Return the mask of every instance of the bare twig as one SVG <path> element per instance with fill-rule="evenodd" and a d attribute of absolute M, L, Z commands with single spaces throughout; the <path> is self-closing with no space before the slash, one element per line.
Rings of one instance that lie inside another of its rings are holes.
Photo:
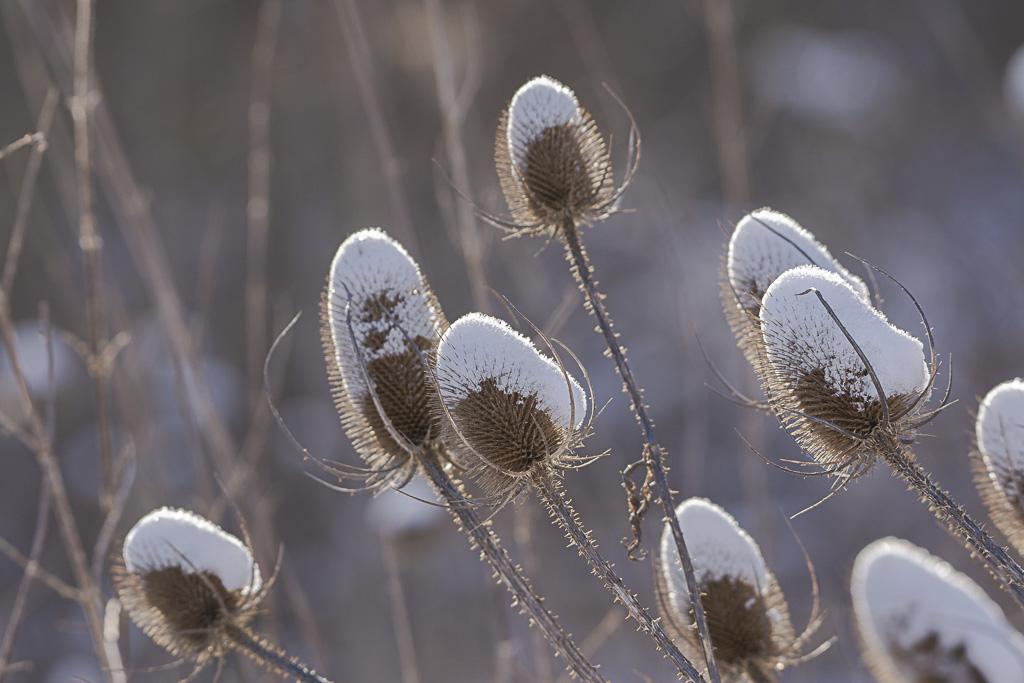
<path fill-rule="evenodd" d="M 405 595 L 401 579 L 395 540 L 392 535 L 382 533 L 380 541 L 387 578 L 388 592 L 402 676 L 402 683 L 419 683 L 420 680 L 416 660 L 414 642 Z"/>

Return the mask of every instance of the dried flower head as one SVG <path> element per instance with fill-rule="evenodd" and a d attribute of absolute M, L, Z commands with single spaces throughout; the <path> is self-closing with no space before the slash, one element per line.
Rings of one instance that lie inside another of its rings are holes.
<path fill-rule="evenodd" d="M 206 519 L 189 511 L 164 507 L 151 512 L 138 521 L 124 540 L 122 563 L 116 563 L 112 572 L 119 599 L 135 623 L 158 644 L 176 656 L 194 660 L 199 667 L 224 656 L 234 645 L 235 632 L 244 629 L 251 620 L 263 595 L 261 574 L 249 548 L 237 538 Z"/>
<path fill-rule="evenodd" d="M 546 75 L 531 80 L 519 89 L 501 118 L 496 138 L 495 158 L 501 185 L 512 216 L 512 225 L 506 226 L 515 234 L 533 234 L 555 230 L 566 219 L 587 224 L 602 219 L 611 213 L 627 182 L 619 189 L 613 188 L 610 157 L 605 142 L 589 114 L 581 108 L 572 90 Z"/>
<path fill-rule="evenodd" d="M 789 269 L 802 265 L 815 265 L 839 275 L 867 302 L 871 300 L 867 286 L 861 279 L 847 271 L 812 234 L 787 215 L 766 207 L 749 213 L 737 225 L 730 239 L 722 271 L 722 296 L 726 317 L 736 337 L 740 348 L 751 363 L 756 365 L 763 346 L 758 317 L 764 294 L 773 281 Z"/>
<path fill-rule="evenodd" d="M 992 520 L 1018 551 L 1024 553 L 1024 381 L 1018 378 L 998 385 L 987 394 L 981 403 L 976 422 L 975 482 Z"/>
<path fill-rule="evenodd" d="M 414 473 L 418 462 L 411 451 L 428 446 L 439 434 L 437 419 L 431 407 L 433 391 L 428 384 L 422 358 L 434 348 L 447 323 L 437 300 L 415 262 L 402 246 L 380 229 L 364 229 L 346 238 L 334 257 L 321 308 L 322 337 L 333 394 L 345 431 L 368 467 L 361 472 L 338 465 L 337 471 L 344 476 L 362 475 L 367 487 L 378 491 L 385 486 L 403 486 Z"/>
<path fill-rule="evenodd" d="M 1000 609 L 977 584 L 939 559 L 909 542 L 894 538 L 887 538 L 874 542 L 860 552 L 854 564 L 852 579 L 853 606 L 866 664 L 879 683 L 927 682 L 938 681 L 946 683 L 987 683 L 1024 681 L 1024 638 L 1009 623 Z"/>
<path fill-rule="evenodd" d="M 724 683 L 774 680 L 774 673 L 801 661 L 800 650 L 817 626 L 816 619 L 804 634 L 796 637 L 790 618 L 787 604 L 774 576 L 767 566 L 756 543 L 725 510 L 705 499 L 691 498 L 676 507 L 676 513 L 689 550 L 708 622 L 711 640 Z M 666 523 L 662 536 L 656 580 L 661 615 L 667 631 L 690 659 L 701 660 L 702 653 L 686 581 L 678 557 L 670 526 Z"/>
<path fill-rule="evenodd" d="M 799 444 L 827 473 L 840 475 L 844 481 L 868 471 L 890 443 L 911 441 L 919 424 L 914 420 L 935 379 L 925 361 L 923 342 L 890 324 L 882 313 L 871 306 L 842 276 L 815 266 L 802 266 L 785 271 L 767 288 L 759 314 L 766 355 L 758 367 L 763 387 L 777 415 Z M 874 443 L 875 435 L 885 436 L 886 444 Z"/>
<path fill-rule="evenodd" d="M 459 463 L 490 494 L 506 498 L 514 496 L 530 478 L 542 472 L 578 466 L 582 462 L 571 453 L 583 438 L 588 401 L 580 384 L 557 362 L 539 352 L 529 339 L 515 331 L 505 322 L 483 314 L 471 313 L 457 320 L 445 333 L 438 347 L 435 370 L 438 391 L 447 423 L 444 441 Z"/>

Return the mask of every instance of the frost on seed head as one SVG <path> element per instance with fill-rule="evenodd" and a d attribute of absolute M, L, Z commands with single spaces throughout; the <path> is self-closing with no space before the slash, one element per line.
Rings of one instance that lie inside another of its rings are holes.
<path fill-rule="evenodd" d="M 900 539 L 886 538 L 870 544 L 858 556 L 854 564 L 852 579 L 853 606 L 866 662 L 873 675 L 882 683 L 898 683 L 904 681 L 945 681 L 971 683 L 1024 681 L 1024 638 L 1009 623 L 997 605 L 970 579 L 920 548 Z"/>
<path fill-rule="evenodd" d="M 705 499 L 692 498 L 677 506 L 676 513 L 692 560 L 697 584 L 701 592 L 712 642 L 725 681 L 740 681 L 745 673 L 774 671 L 794 659 L 798 649 L 785 600 L 772 573 L 767 567 L 757 545 L 725 510 Z M 687 656 L 700 659 L 701 648 L 695 628 L 691 600 L 670 526 L 666 523 L 661 539 L 659 565 L 656 576 L 661 614 L 678 644 L 688 652 Z"/>
<path fill-rule="evenodd" d="M 529 474 L 535 466 L 557 465 L 565 452 L 575 446 L 587 412 L 587 400 L 582 386 L 550 358 L 538 351 L 531 341 L 500 320 L 483 314 L 471 313 L 454 322 L 441 339 L 438 349 L 435 369 L 439 394 L 451 422 L 445 439 L 451 449 L 481 474 L 481 484 L 495 492 L 506 492 L 516 477 Z"/>
<path fill-rule="evenodd" d="M 247 627 L 263 594 L 263 585 L 259 569 L 246 545 L 211 522 L 189 511 L 162 507 L 146 515 L 134 526 L 125 539 L 121 561 L 112 566 L 112 574 L 120 601 L 136 624 L 158 644 L 176 656 L 194 658 L 199 666 L 222 657 L 231 649 L 231 634 Z"/>
<path fill-rule="evenodd" d="M 772 282 L 789 269 L 802 265 L 815 265 L 835 273 L 848 283 L 860 297 L 869 303 L 870 295 L 867 287 L 861 279 L 847 271 L 812 234 L 787 215 L 768 208 L 762 208 L 747 214 L 737 225 L 730 239 L 724 267 L 722 295 L 727 318 L 741 348 L 751 362 L 755 362 L 760 340 L 756 322 L 763 296 Z"/>
<path fill-rule="evenodd" d="M 998 385 L 987 394 L 981 403 L 976 422 L 976 438 L 978 451 L 975 455 L 975 481 L 992 519 L 1019 552 L 1024 551 L 1024 381 L 1018 378 Z"/>
<path fill-rule="evenodd" d="M 501 118 L 496 138 L 495 156 L 500 182 L 512 215 L 512 234 L 535 234 L 557 229 L 561 221 L 569 219 L 587 223 L 606 217 L 612 211 L 618 194 L 612 186 L 610 159 L 606 145 L 590 115 L 581 108 L 574 93 L 561 83 L 545 75 L 533 79 L 519 89 Z"/>
<path fill-rule="evenodd" d="M 339 248 L 333 260 L 322 305 L 322 336 L 336 404 L 349 439 L 373 471 L 366 482 L 370 487 L 404 484 L 412 474 L 415 462 L 409 455 L 407 441 L 419 448 L 438 435 L 431 406 L 431 394 L 421 357 L 432 349 L 446 326 L 444 315 L 425 278 L 404 248 L 380 229 L 365 229 L 351 235 Z M 402 436 L 401 443 L 393 437 L 388 423 Z"/>
<path fill-rule="evenodd" d="M 920 405 L 919 397 L 930 388 L 930 377 L 921 341 L 890 324 L 882 313 L 872 307 L 838 274 L 807 264 L 785 272 L 770 285 L 763 298 L 759 319 L 766 351 L 759 370 L 766 393 L 770 396 L 777 413 L 803 448 L 821 464 L 833 464 L 847 457 L 859 447 L 849 436 L 805 416 L 828 422 L 861 437 L 869 437 L 877 426 L 902 428 L 909 413 Z M 891 425 L 883 425 L 882 403 L 868 368 L 836 321 L 840 321 L 875 371 L 887 401 Z M 836 315 L 834 320 L 815 292 L 819 292 Z"/>
<path fill-rule="evenodd" d="M 207 572 L 217 575 L 226 590 L 240 590 L 243 595 L 258 592 L 262 584 L 260 573 L 249 550 L 240 540 L 204 518 L 189 511 L 164 507 L 147 514 L 131 529 L 124 542 L 123 555 L 127 571 L 143 575 L 151 571 L 176 566 L 187 574 Z"/>

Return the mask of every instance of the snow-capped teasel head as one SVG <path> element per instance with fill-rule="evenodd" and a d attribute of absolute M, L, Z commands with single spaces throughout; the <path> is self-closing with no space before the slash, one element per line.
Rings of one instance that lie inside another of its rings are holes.
<path fill-rule="evenodd" d="M 1019 378 L 999 384 L 983 398 L 978 412 L 975 431 L 977 450 L 972 454 L 975 470 L 975 482 L 992 520 L 1019 552 L 1024 552 L 1024 380 Z"/>
<path fill-rule="evenodd" d="M 495 157 L 499 178 L 511 215 L 511 222 L 493 221 L 513 235 L 555 233 L 565 221 L 588 224 L 602 219 L 614 212 L 617 201 L 635 171 L 635 159 L 621 188 L 614 188 L 608 148 L 590 115 L 580 106 L 573 91 L 561 83 L 547 76 L 539 76 L 529 81 L 517 91 L 501 118 L 496 137 Z M 632 142 L 631 156 L 638 147 L 638 143 Z"/>
<path fill-rule="evenodd" d="M 789 216 L 766 207 L 750 212 L 740 220 L 731 236 L 723 266 L 722 295 L 726 316 L 744 354 L 754 363 L 760 346 L 757 318 L 764 293 L 774 280 L 787 270 L 802 265 L 815 265 L 838 274 L 866 301 L 870 303 L 870 293 L 865 283 L 842 266 L 814 236 Z"/>
<path fill-rule="evenodd" d="M 1024 637 L 1012 627 L 1000 609 L 978 585 L 943 561 L 907 541 L 890 537 L 873 542 L 860 552 L 854 564 L 851 586 L 855 618 L 868 668 L 880 683 L 899 683 L 903 681 L 997 681 L 1009 683 L 1024 681 Z"/>
<path fill-rule="evenodd" d="M 774 672 L 803 661 L 800 650 L 819 624 L 815 615 L 804 634 L 796 637 L 790 618 L 787 604 L 774 576 L 767 566 L 756 543 L 724 509 L 705 499 L 692 497 L 677 506 L 676 513 L 692 562 L 723 681 L 727 683 L 751 680 L 774 680 Z M 670 525 L 666 524 L 661 537 L 659 560 L 656 564 L 656 581 L 660 612 L 667 631 L 688 656 L 699 662 L 702 650 L 692 614 L 692 604 Z"/>
<path fill-rule="evenodd" d="M 873 465 L 875 454 L 869 441 L 879 428 L 898 441 L 911 440 L 918 425 L 914 420 L 931 388 L 934 376 L 925 360 L 923 342 L 892 325 L 838 274 L 806 264 L 786 271 L 770 285 L 764 296 L 759 316 L 766 351 L 758 370 L 776 413 L 801 447 L 822 466 L 838 466 L 834 473 L 849 479 Z M 885 397 L 884 403 L 875 384 L 876 379 Z"/>
<path fill-rule="evenodd" d="M 558 363 L 540 352 L 532 342 L 503 321 L 480 313 L 470 313 L 454 322 L 442 337 L 437 351 L 434 370 L 443 413 L 447 423 L 444 439 L 448 447 L 489 493 L 507 495 L 516 493 L 525 479 L 540 469 L 567 468 L 578 462 L 570 453 L 586 432 L 588 401 L 582 386 Z"/>
<path fill-rule="evenodd" d="M 189 511 L 164 507 L 151 512 L 140 519 L 128 534 L 123 544 L 122 563 L 115 564 L 112 573 L 119 598 L 134 622 L 157 643 L 176 656 L 196 659 L 199 664 L 221 657 L 232 647 L 228 630 L 243 628 L 250 622 L 263 595 L 264 584 L 250 549 L 239 539 L 202 517 Z"/>
<path fill-rule="evenodd" d="M 422 447 L 437 437 L 438 431 L 431 405 L 432 395 L 423 365 L 423 357 L 433 349 L 447 325 L 443 312 L 418 266 L 401 245 L 382 230 L 373 228 L 356 232 L 342 243 L 333 259 L 321 308 L 322 338 L 335 401 L 347 434 L 371 471 L 363 477 L 367 488 L 378 490 L 383 487 L 404 485 L 415 471 L 416 463 L 409 450 Z M 341 476 L 353 476 L 354 470 L 337 470 Z"/>

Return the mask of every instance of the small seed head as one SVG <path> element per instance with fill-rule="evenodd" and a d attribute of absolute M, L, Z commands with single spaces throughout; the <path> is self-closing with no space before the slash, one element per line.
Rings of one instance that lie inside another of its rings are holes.
<path fill-rule="evenodd" d="M 435 369 L 439 394 L 447 422 L 444 441 L 457 460 L 488 493 L 498 497 L 513 497 L 529 479 L 540 471 L 569 465 L 573 459 L 571 451 L 580 441 L 587 403 L 583 389 L 559 364 L 539 352 L 530 340 L 516 332 L 506 322 L 474 312 L 457 320 L 443 336 L 438 349 Z"/>
<path fill-rule="evenodd" d="M 992 520 L 1019 552 L 1024 552 L 1024 381 L 1018 378 L 998 385 L 987 394 L 981 403 L 976 422 L 975 430 L 977 449 L 972 455 L 975 472 L 975 482 Z"/>
<path fill-rule="evenodd" d="M 610 157 L 605 143 L 590 115 L 581 108 L 573 91 L 545 75 L 533 79 L 519 89 L 501 118 L 496 138 L 495 158 L 500 181 L 518 234 L 536 234 L 556 229 L 566 218 L 586 224 L 604 218 L 611 212 L 618 195 L 612 184 Z"/>
<path fill-rule="evenodd" d="M 345 430 L 357 451 L 371 469 L 366 484 L 372 488 L 404 485 L 415 471 L 417 460 L 410 455 L 409 447 L 424 448 L 438 438 L 439 430 L 431 405 L 433 393 L 427 381 L 422 358 L 431 353 L 447 324 L 434 294 L 416 264 L 401 245 L 379 229 L 365 229 L 347 238 L 335 255 L 321 308 L 322 338 L 335 401 Z M 401 438 L 393 437 L 389 424 Z"/>
<path fill-rule="evenodd" d="M 237 538 L 200 516 L 185 510 L 162 508 L 147 514 L 134 526 L 125 539 L 121 561 L 114 564 L 112 573 L 120 601 L 136 624 L 158 644 L 174 655 L 195 660 L 199 666 L 221 657 L 231 648 L 230 629 L 244 629 L 254 615 L 262 594 L 262 578 L 250 550 Z"/>
<path fill-rule="evenodd" d="M 863 549 L 855 561 L 852 578 L 853 606 L 866 664 L 875 678 L 882 683 L 920 682 L 983 683 L 1020 680 L 1024 655 L 1024 637 L 1011 626 L 999 608 L 977 584 L 939 559 L 906 541 L 889 537 L 875 542 Z"/>

